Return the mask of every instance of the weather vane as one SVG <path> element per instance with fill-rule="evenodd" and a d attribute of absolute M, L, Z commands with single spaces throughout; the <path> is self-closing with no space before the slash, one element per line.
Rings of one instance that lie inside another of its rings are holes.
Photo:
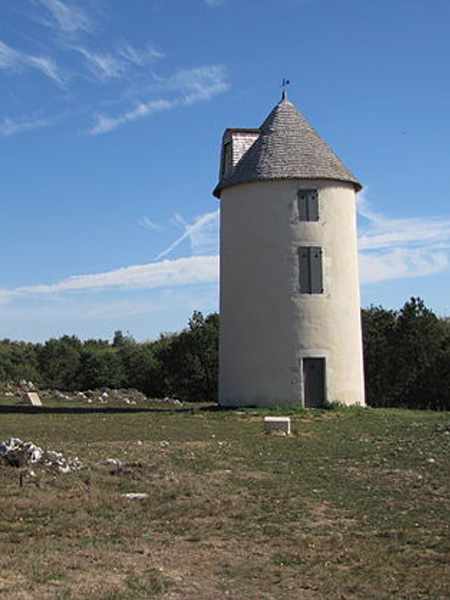
<path fill-rule="evenodd" d="M 282 94 L 282 98 L 283 100 L 287 99 L 287 88 L 290 84 L 290 80 L 283 78 L 282 81 L 282 86 L 281 86 L 283 90 Z"/>

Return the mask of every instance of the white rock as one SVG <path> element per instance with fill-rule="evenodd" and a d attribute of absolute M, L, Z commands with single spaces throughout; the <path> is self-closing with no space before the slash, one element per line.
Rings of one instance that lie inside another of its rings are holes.
<path fill-rule="evenodd" d="M 26 395 L 32 406 L 42 407 L 42 402 L 37 392 L 27 392 Z"/>
<path fill-rule="evenodd" d="M 118 467 L 121 467 L 123 463 L 122 462 L 121 460 L 113 458 L 108 458 L 104 460 L 98 462 L 97 465 L 110 465 Z"/>
<path fill-rule="evenodd" d="M 132 500 L 142 500 L 147 498 L 149 494 L 145 493 L 128 493 L 126 494 L 122 494 L 122 497 Z"/>
<path fill-rule="evenodd" d="M 268 433 L 279 432 L 283 433 L 287 435 L 291 434 L 291 421 L 290 417 L 277 417 L 269 416 L 264 418 L 264 430 Z"/>

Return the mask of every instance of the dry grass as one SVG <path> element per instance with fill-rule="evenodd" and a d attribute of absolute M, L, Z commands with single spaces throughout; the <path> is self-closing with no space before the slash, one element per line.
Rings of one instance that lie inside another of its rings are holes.
<path fill-rule="evenodd" d="M 392 599 L 442 599 L 450 597 L 450 489 L 450 415 L 401 411 L 342 410 L 293 414 L 295 434 L 289 438 L 265 436 L 259 412 L 177 411 L 167 413 L 130 410 L 122 413 L 84 412 L 36 414 L 0 413 L 0 439 L 14 435 L 79 458 L 88 466 L 77 474 L 55 475 L 40 469 L 20 487 L 18 469 L 0 465 L 2 500 L 0 519 L 0 598 L 19 600 L 72 599 L 121 600 L 128 599 L 239 600 Z M 120 494 L 140 491 L 149 495 L 144 501 L 129 501 Z M 123 468 L 95 464 L 108 457 L 124 461 Z"/>

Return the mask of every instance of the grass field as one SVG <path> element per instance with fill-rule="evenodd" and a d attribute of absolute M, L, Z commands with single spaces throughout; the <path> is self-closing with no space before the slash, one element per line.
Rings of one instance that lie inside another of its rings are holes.
<path fill-rule="evenodd" d="M 79 599 L 114 600 L 155 598 L 198 600 L 371 599 L 450 599 L 450 413 L 349 409 L 293 413 L 294 434 L 290 437 L 266 436 L 262 431 L 262 411 L 178 411 L 93 409 L 89 411 L 74 407 L 35 415 L 4 409 L 0 414 L 0 441 L 13 435 L 81 459 L 87 467 L 79 472 L 60 476 L 39 469 L 19 487 L 19 469 L 0 465 L 1 506 L 0 519 L 0 599 Z M 125 462 L 122 468 L 95 464 L 109 457 Z M 145 500 L 128 500 L 120 494 L 138 492 L 149 494 Z"/>

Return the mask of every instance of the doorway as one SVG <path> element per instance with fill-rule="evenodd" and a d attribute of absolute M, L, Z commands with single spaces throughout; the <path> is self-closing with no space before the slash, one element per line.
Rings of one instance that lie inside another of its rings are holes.
<path fill-rule="evenodd" d="M 326 401 L 325 384 L 325 358 L 303 358 L 303 364 L 304 408 L 316 408 L 323 407 Z"/>

